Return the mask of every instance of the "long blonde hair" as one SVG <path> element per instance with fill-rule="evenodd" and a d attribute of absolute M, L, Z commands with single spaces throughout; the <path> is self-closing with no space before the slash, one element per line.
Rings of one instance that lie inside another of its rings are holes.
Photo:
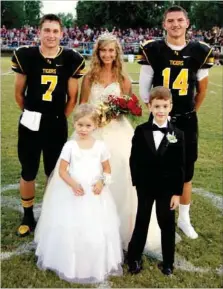
<path fill-rule="evenodd" d="M 94 82 L 99 82 L 100 84 L 100 73 L 103 66 L 103 63 L 99 55 L 100 49 L 111 43 L 115 43 L 116 57 L 112 64 L 112 74 L 114 78 L 120 85 L 121 91 L 123 91 L 123 81 L 125 77 L 123 71 L 123 65 L 122 56 L 123 54 L 121 46 L 118 40 L 115 36 L 110 33 L 103 33 L 97 40 L 95 44 L 92 56 L 92 58 L 90 66 L 90 70 L 88 73 L 91 86 Z"/>

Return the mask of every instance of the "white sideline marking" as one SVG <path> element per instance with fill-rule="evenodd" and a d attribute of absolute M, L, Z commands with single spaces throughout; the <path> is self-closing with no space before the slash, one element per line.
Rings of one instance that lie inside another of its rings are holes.
<path fill-rule="evenodd" d="M 1 187 L 1 193 L 2 193 L 9 190 L 19 190 L 19 183 L 15 183 L 17 184 L 12 184 L 6 185 Z"/>
<path fill-rule="evenodd" d="M 183 258 L 178 254 L 176 252 L 175 257 L 175 262 L 174 266 L 178 269 L 185 271 L 191 272 L 195 272 L 206 273 L 210 271 L 210 269 L 208 268 L 195 267 L 192 263 L 188 261 L 184 258 Z"/>
<path fill-rule="evenodd" d="M 210 91 L 211 94 L 218 94 L 214 91 Z"/>
<path fill-rule="evenodd" d="M 112 286 L 113 282 L 109 281 L 105 281 L 102 283 L 97 287 L 96 286 L 97 289 L 100 288 L 112 288 Z"/>
<path fill-rule="evenodd" d="M 201 196 L 203 196 L 211 200 L 212 204 L 223 213 L 223 197 L 212 193 L 204 190 L 205 189 L 199 188 L 194 188 L 192 191 L 197 194 Z"/>
<path fill-rule="evenodd" d="M 9 72 L 2 73 L 1 76 L 14 75 L 14 72 L 8 71 Z"/>
<path fill-rule="evenodd" d="M 216 270 L 217 274 L 222 275 L 223 275 L 223 265 L 222 265 L 218 268 L 216 268 Z"/>
<path fill-rule="evenodd" d="M 23 209 L 20 203 L 20 199 L 19 201 L 18 198 L 7 196 L 2 196 L 1 199 L 1 204 L 2 206 L 10 208 L 20 212 L 23 213 Z"/>
<path fill-rule="evenodd" d="M 20 255 L 26 253 L 30 253 L 30 252 L 35 250 L 36 246 L 34 242 L 35 241 L 31 241 L 33 242 L 25 243 L 21 245 L 15 250 L 11 252 L 5 252 L 1 253 L 1 260 L 5 260 L 11 258 L 13 256 Z"/>
<path fill-rule="evenodd" d="M 8 196 L 2 196 L 1 198 L 1 202 L 2 206 L 10 208 L 20 212 L 23 213 L 23 209 L 21 205 L 21 201 L 14 197 Z M 40 215 L 41 212 L 42 202 L 40 203 L 35 203 L 33 211 L 34 213 L 35 218 L 38 219 Z"/>
<path fill-rule="evenodd" d="M 15 183 L 17 184 L 9 184 L 1 187 L 1 193 L 6 192 L 4 191 L 15 190 L 19 190 L 19 183 Z M 39 186 L 37 185 L 39 184 L 35 184 L 35 187 Z"/>
<path fill-rule="evenodd" d="M 209 83 L 215 86 L 220 87 L 222 88 L 223 86 L 219 84 L 214 83 L 214 82 L 209 81 Z"/>

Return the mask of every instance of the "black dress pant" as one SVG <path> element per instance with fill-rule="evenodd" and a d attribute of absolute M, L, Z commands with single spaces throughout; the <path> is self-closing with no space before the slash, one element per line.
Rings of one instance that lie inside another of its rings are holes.
<path fill-rule="evenodd" d="M 135 226 L 131 240 L 128 247 L 128 263 L 130 264 L 135 261 L 139 261 L 143 252 L 147 238 L 148 228 L 151 216 L 152 208 L 154 201 L 156 201 L 156 211 L 157 219 L 159 226 L 161 230 L 161 243 L 162 249 L 163 261 L 166 266 L 172 267 L 174 262 L 175 244 L 175 210 L 170 210 L 170 202 L 172 196 L 163 194 L 156 194 L 151 192 L 150 189 L 146 190 L 137 188 L 138 202 L 138 206 Z"/>

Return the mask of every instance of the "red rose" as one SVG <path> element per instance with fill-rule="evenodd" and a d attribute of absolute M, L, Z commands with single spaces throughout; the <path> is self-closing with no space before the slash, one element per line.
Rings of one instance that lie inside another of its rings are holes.
<path fill-rule="evenodd" d="M 124 109 L 127 108 L 127 104 L 125 99 L 121 98 L 118 98 L 118 103 L 120 107 Z"/>
<path fill-rule="evenodd" d="M 135 107 L 135 102 L 131 99 L 127 102 L 127 106 L 129 110 L 133 110 L 131 109 Z"/>
<path fill-rule="evenodd" d="M 138 99 L 136 95 L 134 94 L 132 94 L 131 99 L 136 103 L 138 103 Z"/>
<path fill-rule="evenodd" d="M 140 116 L 142 115 L 142 111 L 141 107 L 137 106 L 136 106 L 132 108 L 131 111 L 133 115 Z"/>

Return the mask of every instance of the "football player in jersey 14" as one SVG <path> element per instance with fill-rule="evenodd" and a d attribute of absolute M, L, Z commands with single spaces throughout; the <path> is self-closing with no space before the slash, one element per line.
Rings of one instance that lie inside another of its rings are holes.
<path fill-rule="evenodd" d="M 39 32 L 40 46 L 32 47 L 27 46 L 18 48 L 14 53 L 12 59 L 12 70 L 16 72 L 15 79 L 15 98 L 18 105 L 22 112 L 19 120 L 18 135 L 18 155 L 21 166 L 20 192 L 24 211 L 24 216 L 21 224 L 18 229 L 17 234 L 24 237 L 34 230 L 36 224 L 33 213 L 33 208 L 35 193 L 35 180 L 39 167 L 41 152 L 43 153 L 43 160 L 46 177 L 48 178 L 54 168 L 63 146 L 67 139 L 67 118 L 73 110 L 76 103 L 78 91 L 78 78 L 81 77 L 85 63 L 84 59 L 78 52 L 60 47 L 60 40 L 63 34 L 61 20 L 55 14 L 48 14 L 43 16 L 40 22 Z"/>
<path fill-rule="evenodd" d="M 172 6 L 165 11 L 163 19 L 163 27 L 166 32 L 166 38 L 162 40 L 150 40 L 141 45 L 140 50 L 139 62 L 141 66 L 139 83 L 140 87 L 140 96 L 147 105 L 149 101 L 149 92 L 152 86 L 163 86 L 170 89 L 173 97 L 173 108 L 171 114 L 171 121 L 178 128 L 184 131 L 185 139 L 186 156 L 185 179 L 183 194 L 180 200 L 178 226 L 189 238 L 196 239 L 198 235 L 191 224 L 189 213 L 192 189 L 192 180 L 194 172 L 194 165 L 197 158 L 197 147 L 198 133 L 197 112 L 205 98 L 208 82 L 208 72 L 214 61 L 212 49 L 205 42 L 191 41 L 186 41 L 186 31 L 190 24 L 187 13 L 181 6 Z"/>

